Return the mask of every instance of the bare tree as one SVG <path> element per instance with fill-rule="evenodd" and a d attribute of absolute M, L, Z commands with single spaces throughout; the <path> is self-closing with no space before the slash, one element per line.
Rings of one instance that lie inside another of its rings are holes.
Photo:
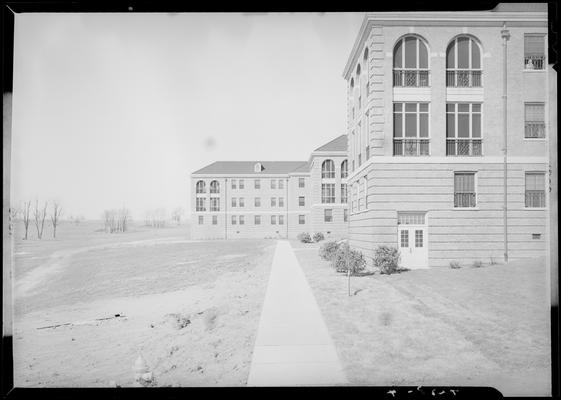
<path fill-rule="evenodd" d="M 127 232 L 131 218 L 130 211 L 124 207 L 120 209 L 105 210 L 103 216 L 105 225 L 105 229 L 107 233 L 123 232 Z"/>
<path fill-rule="evenodd" d="M 44 227 L 44 223 L 47 213 L 47 208 L 48 204 L 46 201 L 42 209 L 39 208 L 39 202 L 40 201 L 36 200 L 34 211 L 34 219 L 37 231 L 38 237 L 40 240 L 42 237 Z"/>
<path fill-rule="evenodd" d="M 28 236 L 28 230 L 29 226 L 30 218 L 31 201 L 24 202 L 22 210 L 22 217 L 24 225 L 25 233 L 24 240 L 27 240 Z"/>
<path fill-rule="evenodd" d="M 54 201 L 53 203 L 53 207 L 51 217 L 50 215 L 52 225 L 53 227 L 53 238 L 56 238 L 56 229 L 60 222 L 60 218 L 62 213 L 62 207 L 57 203 L 59 202 Z"/>
<path fill-rule="evenodd" d="M 178 207 L 174 209 L 172 213 L 172 220 L 176 222 L 178 226 L 179 225 L 180 225 L 182 214 L 183 216 L 184 212 L 183 208 L 179 207 Z"/>

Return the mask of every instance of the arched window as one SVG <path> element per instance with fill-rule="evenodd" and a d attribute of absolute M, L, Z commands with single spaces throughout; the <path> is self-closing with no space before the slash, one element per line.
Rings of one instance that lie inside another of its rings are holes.
<path fill-rule="evenodd" d="M 393 83 L 395 87 L 429 87 L 429 71 L 428 48 L 425 42 L 417 36 L 408 35 L 399 39 L 394 48 L 393 59 L 393 64 L 394 74 Z"/>
<path fill-rule="evenodd" d="M 322 164 L 322 178 L 335 178 L 335 166 L 333 161 L 329 159 L 325 160 Z"/>
<path fill-rule="evenodd" d="M 448 45 L 446 53 L 446 77 L 447 87 L 482 87 L 481 48 L 479 43 L 470 36 L 458 36 Z"/>
<path fill-rule="evenodd" d="M 349 161 L 345 160 L 341 163 L 341 178 L 344 179 L 348 177 L 348 162 Z"/>
<path fill-rule="evenodd" d="M 218 181 L 214 180 L 210 183 L 210 193 L 220 193 L 220 186 Z"/>
<path fill-rule="evenodd" d="M 361 67 L 359 63 L 357 66 L 356 74 L 357 76 L 357 80 L 358 80 L 361 73 Z"/>
<path fill-rule="evenodd" d="M 368 47 L 365 47 L 364 55 L 363 56 L 363 60 L 365 61 L 369 60 L 368 59 L 369 52 Z"/>
<path fill-rule="evenodd" d="M 200 180 L 196 182 L 196 192 L 197 194 L 202 193 L 206 193 L 206 186 L 204 181 Z"/>
<path fill-rule="evenodd" d="M 351 90 L 354 89 L 354 78 L 351 78 L 350 83 L 350 88 Z"/>

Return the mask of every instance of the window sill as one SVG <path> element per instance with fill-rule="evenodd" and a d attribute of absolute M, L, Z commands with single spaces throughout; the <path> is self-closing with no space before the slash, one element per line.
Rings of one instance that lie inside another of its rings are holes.
<path fill-rule="evenodd" d="M 524 137 L 523 140 L 534 141 L 545 141 L 546 139 L 546 137 L 534 138 L 530 138 Z"/>
<path fill-rule="evenodd" d="M 547 209 L 547 207 L 524 207 L 524 210 L 531 210 L 542 211 L 546 211 Z"/>
<path fill-rule="evenodd" d="M 451 209 L 456 210 L 463 210 L 461 211 L 470 210 L 476 210 L 476 211 L 480 210 L 479 207 L 454 207 Z"/>
<path fill-rule="evenodd" d="M 546 71 L 545 67 L 544 69 L 523 69 L 523 72 L 536 73 L 544 72 Z"/>

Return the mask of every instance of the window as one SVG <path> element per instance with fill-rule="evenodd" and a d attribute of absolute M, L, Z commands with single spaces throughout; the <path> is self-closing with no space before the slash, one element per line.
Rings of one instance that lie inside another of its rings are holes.
<path fill-rule="evenodd" d="M 217 197 L 212 197 L 214 198 L 210 198 L 210 211 L 220 211 L 220 199 Z"/>
<path fill-rule="evenodd" d="M 426 44 L 419 38 L 415 36 L 405 36 L 398 41 L 394 47 L 393 70 L 393 83 L 394 87 L 425 87 L 429 86 L 428 51 Z"/>
<path fill-rule="evenodd" d="M 241 215 L 239 217 L 239 225 L 244 225 L 244 217 L 245 216 Z"/>
<path fill-rule="evenodd" d="M 236 207 L 236 202 L 237 204 L 236 198 L 232 198 L 231 201 L 231 205 L 232 207 Z"/>
<path fill-rule="evenodd" d="M 365 209 L 368 209 L 368 205 L 367 186 L 367 176 L 365 176 L 362 181 L 363 187 L 362 191 L 363 203 Z"/>
<path fill-rule="evenodd" d="M 299 206 L 301 207 L 305 206 L 305 197 L 303 196 L 299 196 Z"/>
<path fill-rule="evenodd" d="M 407 230 L 401 230 L 400 233 L 400 247 L 403 248 L 408 248 L 409 246 L 409 231 Z"/>
<path fill-rule="evenodd" d="M 212 217 L 212 223 L 213 225 L 217 225 L 217 217 L 218 216 L 214 215 Z"/>
<path fill-rule="evenodd" d="M 271 215 L 271 225 L 276 225 L 276 215 Z"/>
<path fill-rule="evenodd" d="M 241 179 L 239 181 L 239 189 L 244 189 L 244 181 L 245 180 Z"/>
<path fill-rule="evenodd" d="M 409 224 L 418 225 L 424 225 L 425 223 L 425 213 L 405 212 L 398 212 L 398 225 L 404 224 L 409 225 Z"/>
<path fill-rule="evenodd" d="M 298 184 L 299 188 L 304 188 L 305 186 L 305 178 L 299 178 L 298 180 Z"/>
<path fill-rule="evenodd" d="M 343 212 L 344 222 L 348 222 L 348 209 L 343 209 Z"/>
<path fill-rule="evenodd" d="M 335 203 L 335 184 L 323 184 L 322 182 L 322 203 Z"/>
<path fill-rule="evenodd" d="M 200 215 L 199 217 L 198 215 L 198 224 L 200 225 L 204 224 L 204 216 Z"/>
<path fill-rule="evenodd" d="M 220 193 L 220 186 L 218 181 L 214 180 L 210 183 L 210 193 Z"/>
<path fill-rule="evenodd" d="M 254 166 L 254 172 L 261 172 L 263 169 L 262 164 L 260 163 L 256 163 Z"/>
<path fill-rule="evenodd" d="M 283 197 L 279 197 L 279 207 L 284 207 L 284 199 Z"/>
<path fill-rule="evenodd" d="M 349 161 L 345 160 L 341 163 L 341 177 L 342 179 L 346 179 L 348 176 L 348 162 Z"/>
<path fill-rule="evenodd" d="M 446 133 L 447 137 L 446 142 L 446 155 L 451 156 L 482 156 L 481 124 L 482 114 L 481 104 L 477 103 L 448 103 L 446 106 L 446 114 L 447 118 L 446 127 Z"/>
<path fill-rule="evenodd" d="M 352 186 L 352 198 L 351 211 L 353 212 L 357 211 L 357 207 L 358 191 L 358 182 L 355 182 Z"/>
<path fill-rule="evenodd" d="M 532 239 L 541 239 L 541 234 L 539 233 L 533 233 L 532 235 Z"/>
<path fill-rule="evenodd" d="M 271 179 L 270 182 L 270 188 L 272 189 L 276 189 L 276 181 L 275 179 Z"/>
<path fill-rule="evenodd" d="M 259 215 L 255 215 L 254 218 L 254 224 L 256 225 L 260 225 L 261 221 L 261 216 Z"/>
<path fill-rule="evenodd" d="M 532 208 L 538 207 L 541 208 L 545 207 L 545 173 L 541 172 L 527 172 L 525 175 L 525 207 Z"/>
<path fill-rule="evenodd" d="M 231 183 L 231 187 L 232 189 L 236 189 L 237 186 L 236 181 L 235 179 L 232 179 Z"/>
<path fill-rule="evenodd" d="M 423 247 L 423 230 L 415 230 L 415 246 L 416 248 Z"/>
<path fill-rule="evenodd" d="M 271 199 L 271 207 L 276 207 L 276 199 L 277 198 L 273 197 Z"/>
<path fill-rule="evenodd" d="M 231 223 L 232 225 L 236 225 L 237 221 L 236 217 L 237 216 L 233 215 L 231 217 Z"/>
<path fill-rule="evenodd" d="M 330 179 L 335 178 L 335 166 L 333 161 L 329 159 L 324 161 L 323 161 L 321 169 L 322 173 L 321 177 L 323 178 L 321 179 Z"/>
<path fill-rule="evenodd" d="M 197 181 L 196 186 L 196 192 L 197 194 L 202 193 L 206 193 L 206 186 L 204 181 L 200 180 L 201 181 Z"/>
<path fill-rule="evenodd" d="M 524 70 L 545 70 L 545 35 L 541 34 L 524 34 Z"/>
<path fill-rule="evenodd" d="M 284 215 L 279 215 L 279 225 L 283 225 L 284 223 Z"/>
<path fill-rule="evenodd" d="M 261 205 L 260 199 L 259 197 L 255 197 L 254 200 L 254 206 L 256 207 L 260 207 Z"/>
<path fill-rule="evenodd" d="M 324 209 L 324 222 L 332 222 L 333 218 L 332 213 L 333 210 L 331 209 Z"/>
<path fill-rule="evenodd" d="M 206 211 L 206 198 L 202 198 L 196 198 L 196 211 Z"/>
<path fill-rule="evenodd" d="M 347 195 L 347 184 L 341 184 L 340 188 L 341 190 L 341 203 L 347 203 L 348 200 Z"/>
<path fill-rule="evenodd" d="M 459 172 L 454 174 L 454 207 L 458 208 L 471 207 L 476 207 L 475 179 L 475 172 Z"/>
<path fill-rule="evenodd" d="M 305 215 L 299 215 L 299 224 L 305 224 Z"/>
<path fill-rule="evenodd" d="M 525 138 L 545 138 L 545 128 L 544 103 L 525 103 Z"/>
<path fill-rule="evenodd" d="M 472 38 L 468 36 L 460 36 L 455 39 L 448 45 L 446 53 L 446 81 L 447 87 L 482 87 L 481 55 L 481 50 L 479 44 Z"/>
<path fill-rule="evenodd" d="M 244 207 L 244 198 L 242 197 L 240 198 L 239 199 L 239 207 Z"/>
<path fill-rule="evenodd" d="M 260 189 L 260 179 L 255 179 L 254 182 L 254 188 L 256 189 Z"/>
<path fill-rule="evenodd" d="M 279 179 L 278 182 L 278 187 L 279 189 L 283 189 L 284 187 L 284 181 L 281 179 Z"/>
<path fill-rule="evenodd" d="M 394 103 L 394 141 L 393 152 L 394 156 L 429 156 L 429 103 Z"/>

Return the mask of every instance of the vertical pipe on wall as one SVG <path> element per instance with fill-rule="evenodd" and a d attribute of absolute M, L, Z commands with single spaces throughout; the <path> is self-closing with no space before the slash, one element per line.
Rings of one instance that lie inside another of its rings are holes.
<path fill-rule="evenodd" d="M 225 220 L 225 239 L 227 239 L 227 219 L 228 221 L 227 214 L 227 208 L 228 200 L 227 196 L 228 180 L 229 179 L 225 178 L 225 185 L 224 194 L 225 194 L 224 198 L 224 202 Z"/>
<path fill-rule="evenodd" d="M 285 219 L 286 225 L 286 239 L 290 238 L 289 237 L 289 230 L 288 226 L 289 222 L 288 205 L 289 199 L 289 192 L 288 188 L 289 182 L 289 178 L 287 178 L 286 181 L 286 215 Z"/>
<path fill-rule="evenodd" d="M 507 133 L 507 42 L 510 37 L 510 32 L 506 28 L 506 23 L 503 23 L 503 28 L 501 31 L 501 36 L 503 40 L 503 93 L 502 97 L 503 101 L 503 124 L 504 146 L 503 150 L 504 154 L 504 182 L 503 186 L 504 200 L 503 210 L 504 230 L 504 262 L 508 263 L 508 235 L 507 208 Z"/>

